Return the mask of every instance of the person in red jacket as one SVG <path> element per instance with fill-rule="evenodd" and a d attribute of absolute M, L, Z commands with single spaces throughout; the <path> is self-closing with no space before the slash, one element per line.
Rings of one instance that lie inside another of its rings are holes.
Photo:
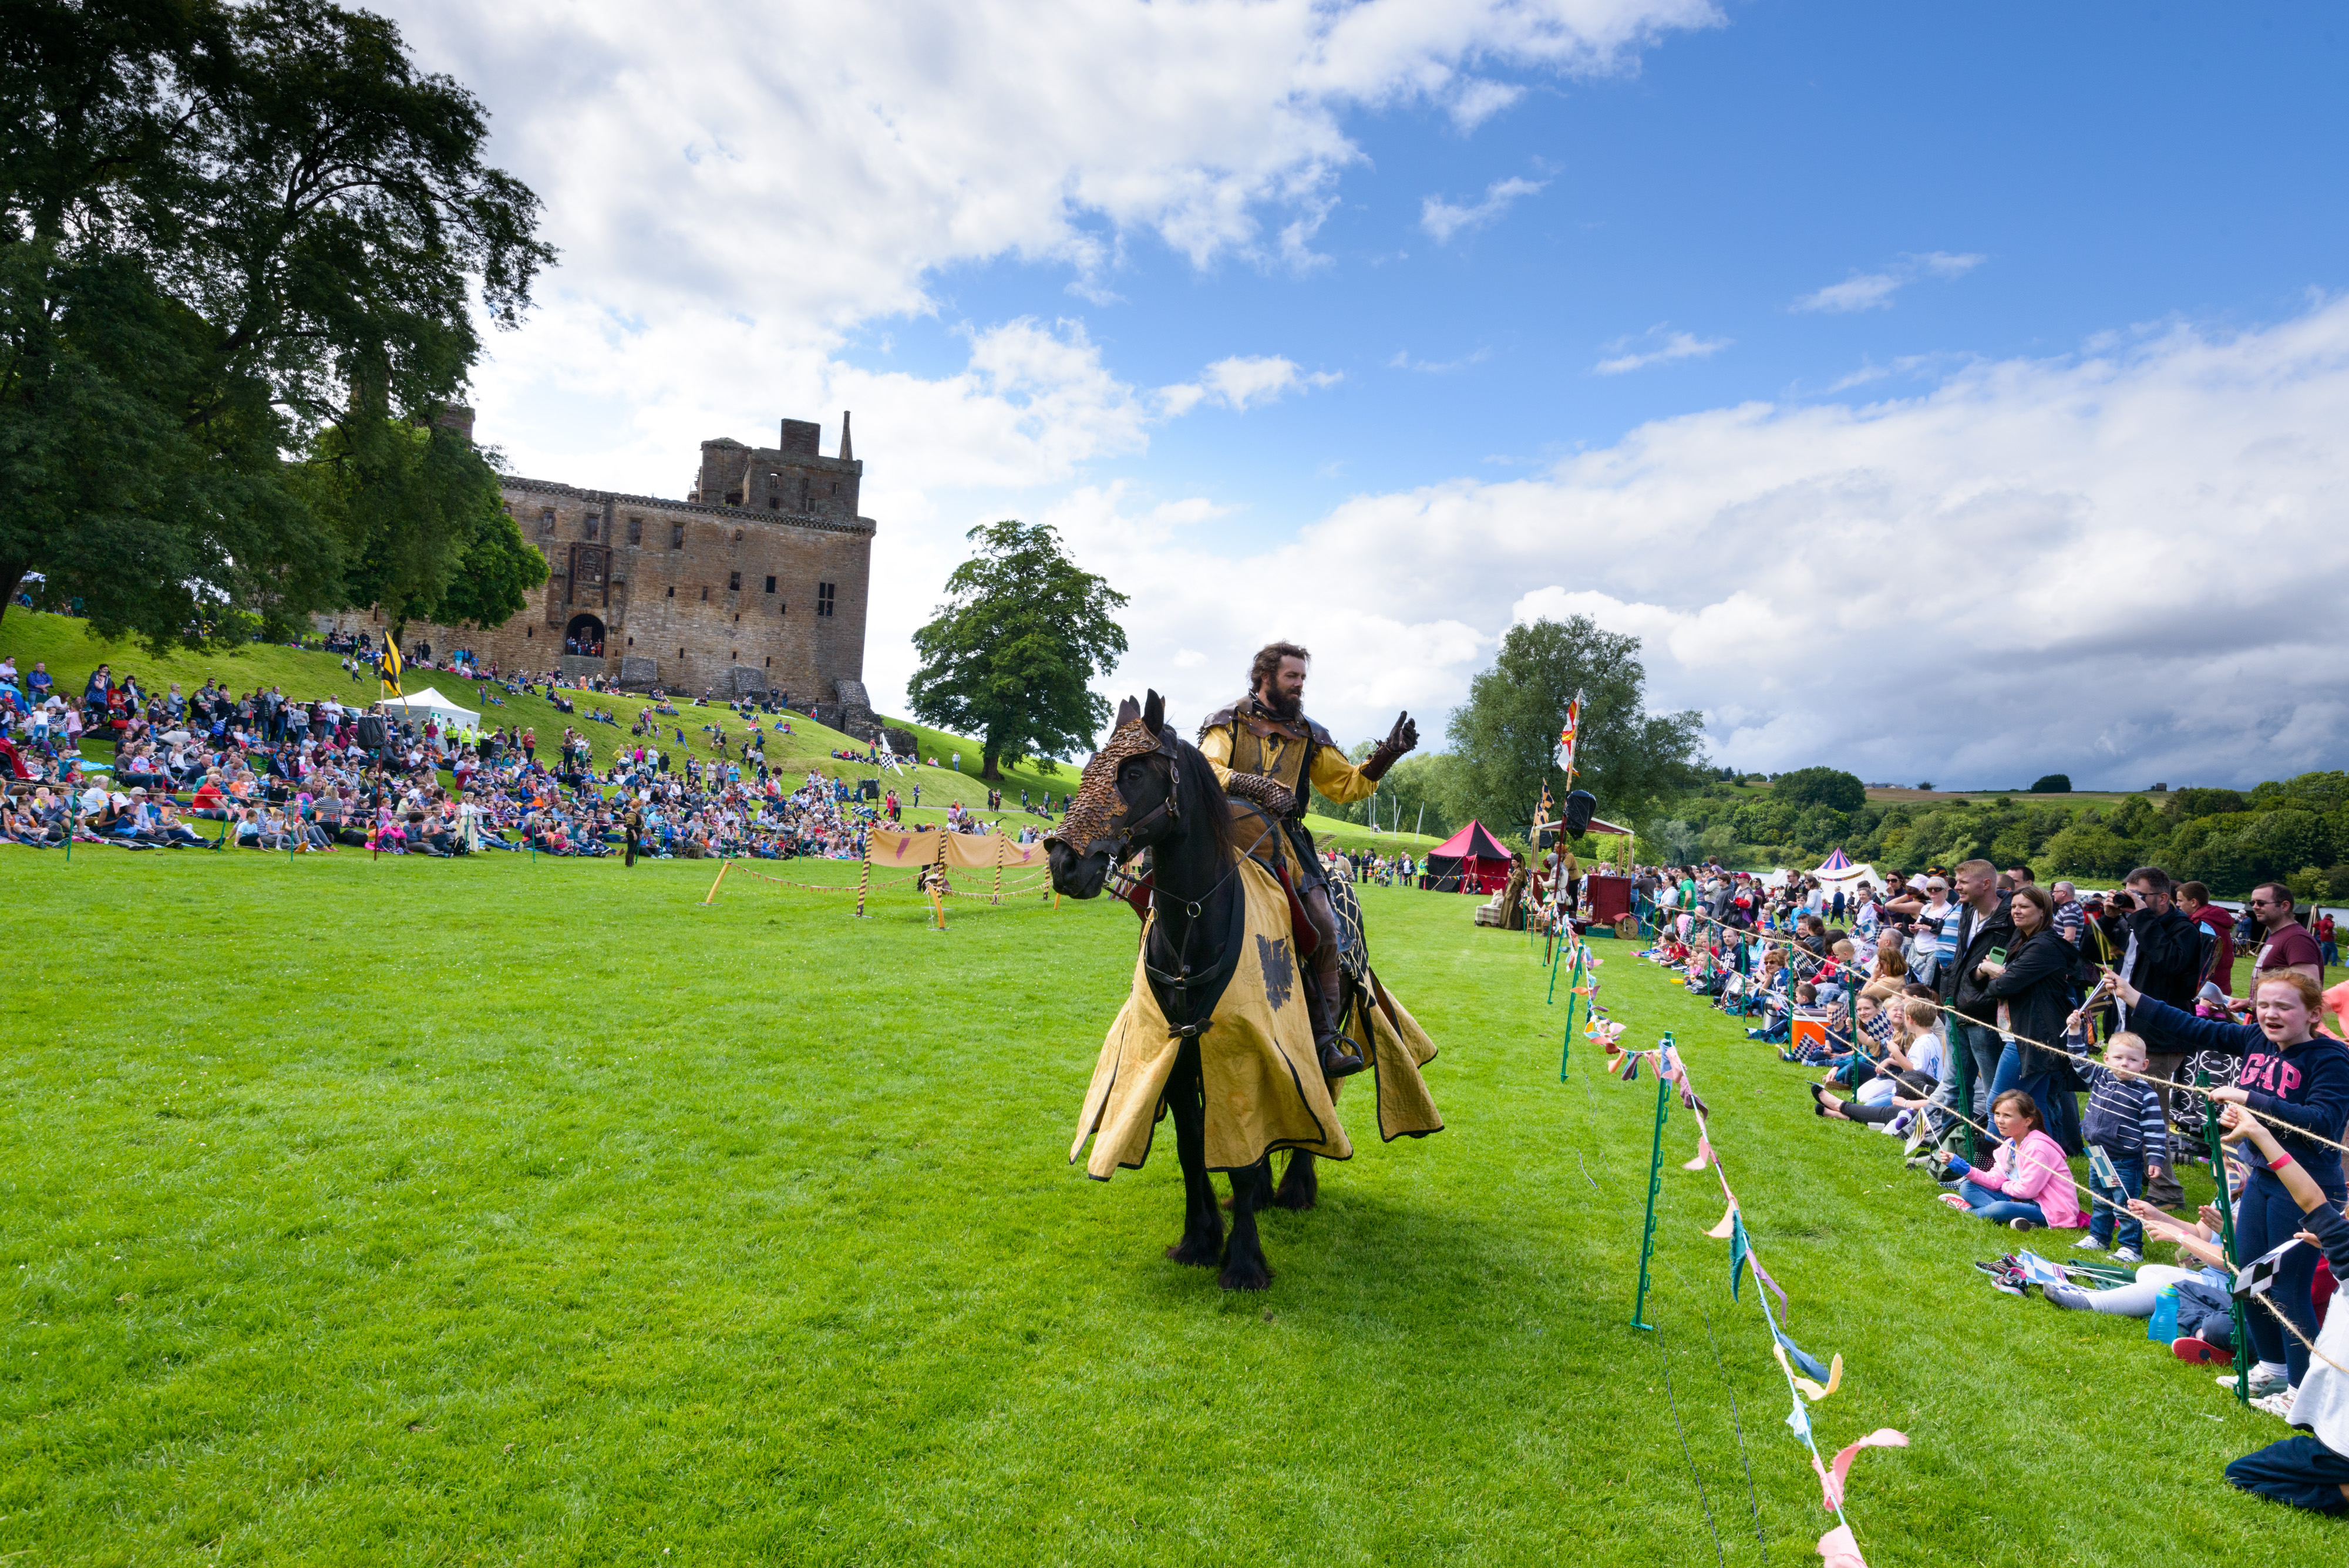
<path fill-rule="evenodd" d="M 2231 972 L 2235 958 L 2232 939 L 2234 914 L 2211 903 L 2206 885 L 2197 882 L 2186 882 L 2178 888 L 2178 907 L 2189 918 L 2209 929 L 2216 937 L 2217 946 L 2205 979 L 2232 996 Z"/>

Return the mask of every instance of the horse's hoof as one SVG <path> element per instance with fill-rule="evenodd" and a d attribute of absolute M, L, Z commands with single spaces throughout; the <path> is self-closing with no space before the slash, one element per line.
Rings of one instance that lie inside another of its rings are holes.
<path fill-rule="evenodd" d="M 1219 1284 L 1226 1290 L 1262 1291 L 1268 1288 L 1274 1275 L 1268 1267 L 1260 1263 L 1253 1265 L 1229 1265 L 1219 1275 Z"/>
<path fill-rule="evenodd" d="M 1220 1261 L 1220 1245 L 1212 1246 L 1203 1245 L 1185 1241 L 1166 1248 L 1164 1255 L 1170 1261 L 1188 1266 L 1214 1266 Z"/>

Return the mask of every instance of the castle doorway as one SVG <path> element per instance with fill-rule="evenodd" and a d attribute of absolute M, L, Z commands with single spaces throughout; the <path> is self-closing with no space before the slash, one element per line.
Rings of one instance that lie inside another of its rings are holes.
<path fill-rule="evenodd" d="M 567 655 L 585 657 L 603 657 L 605 628 L 600 618 L 588 614 L 580 614 L 571 618 L 564 631 L 564 651 Z"/>

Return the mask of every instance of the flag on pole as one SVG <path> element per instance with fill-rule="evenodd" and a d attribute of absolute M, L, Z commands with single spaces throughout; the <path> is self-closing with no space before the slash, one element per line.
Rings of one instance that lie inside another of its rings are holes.
<path fill-rule="evenodd" d="M 1535 812 L 1535 826 L 1537 830 L 1542 823 L 1551 820 L 1553 806 L 1552 797 L 1545 776 L 1541 796 Z"/>
<path fill-rule="evenodd" d="M 396 698 L 403 696 L 401 682 L 404 664 L 394 638 L 387 631 L 379 670 L 379 675 L 384 696 Z"/>
<path fill-rule="evenodd" d="M 1570 703 L 1560 733 L 1558 747 L 1558 761 L 1570 784 L 1574 774 L 1574 758 L 1581 714 L 1582 696 L 1578 693 Z"/>

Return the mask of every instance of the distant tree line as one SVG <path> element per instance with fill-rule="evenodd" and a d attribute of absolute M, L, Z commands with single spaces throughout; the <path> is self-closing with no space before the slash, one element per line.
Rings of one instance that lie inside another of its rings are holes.
<path fill-rule="evenodd" d="M 2302 897 L 2349 899 L 2349 773 L 2316 772 L 2241 791 L 2207 787 L 2129 795 L 2116 804 L 2078 805 L 2022 800 L 1868 802 L 1856 777 L 1825 768 L 1785 775 L 1767 792 L 1714 781 L 1661 805 L 1642 826 L 1644 845 L 1698 853 L 1793 861 L 1823 857 L 1837 847 L 1885 869 L 1917 870 L 1980 857 L 2003 867 L 2028 865 L 2042 875 L 2116 879 L 2138 865 L 2158 864 L 2180 879 L 2201 880 L 2220 895 L 2239 895 L 2261 881 L 2283 880 Z"/>

